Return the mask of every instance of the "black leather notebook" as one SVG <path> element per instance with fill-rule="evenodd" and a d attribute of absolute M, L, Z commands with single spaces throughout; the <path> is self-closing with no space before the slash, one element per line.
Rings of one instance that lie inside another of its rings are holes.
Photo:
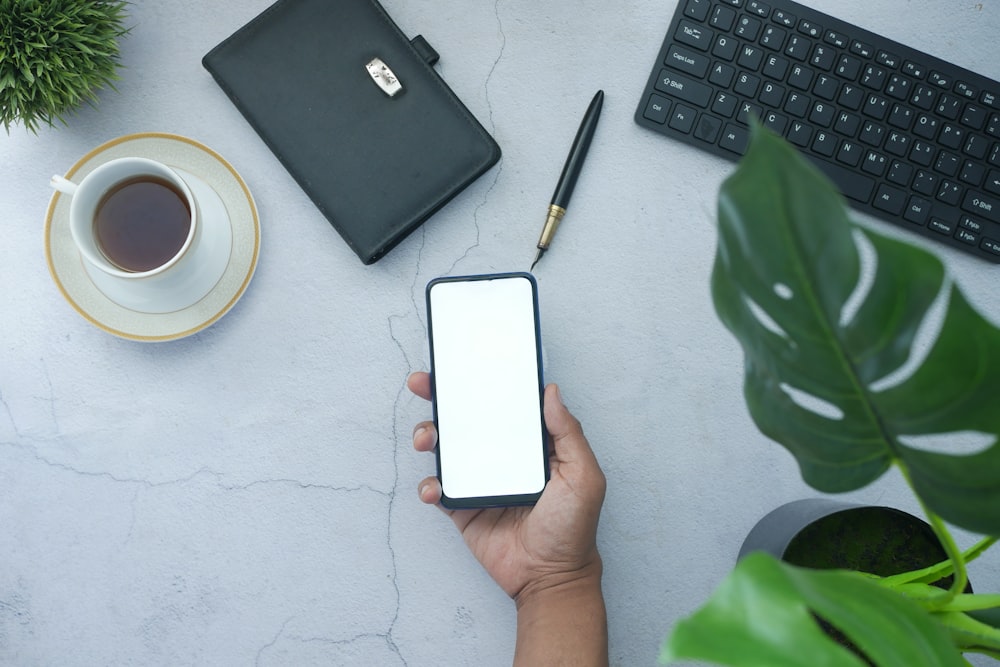
<path fill-rule="evenodd" d="M 203 57 L 203 64 L 276 156 L 365 264 L 375 262 L 469 184 L 495 164 L 500 156 L 500 148 L 432 67 L 438 56 L 420 35 L 410 42 L 375 0 L 280 0 Z"/>

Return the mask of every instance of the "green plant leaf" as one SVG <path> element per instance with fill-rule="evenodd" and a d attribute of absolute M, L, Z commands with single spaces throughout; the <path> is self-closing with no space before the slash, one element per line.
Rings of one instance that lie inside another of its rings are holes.
<path fill-rule="evenodd" d="M 810 570 L 789 565 L 758 551 L 741 560 L 705 606 L 677 624 L 661 650 L 660 661 L 666 664 L 680 660 L 701 660 L 733 667 L 859 667 L 865 664 L 856 655 L 824 633 L 814 619 L 813 613 L 840 631 L 876 665 L 919 667 L 959 667 L 966 663 L 951 645 L 948 634 L 920 607 L 855 572 L 832 570 Z"/>
<path fill-rule="evenodd" d="M 745 356 L 745 394 L 750 412 L 760 430 L 795 455 L 805 481 L 818 490 L 836 493 L 860 488 L 880 477 L 894 462 L 904 468 L 916 492 L 930 509 L 956 525 L 983 533 L 1000 535 L 1000 411 L 995 408 L 1000 389 L 1000 330 L 982 318 L 947 278 L 940 260 L 918 247 L 884 237 L 850 223 L 842 198 L 819 172 L 785 141 L 757 126 L 744 160 L 721 188 L 719 203 L 719 244 L 711 283 L 716 312 L 742 345 Z M 974 431 L 993 439 L 973 454 L 919 450 L 909 438 Z M 942 300 L 947 303 L 941 331 L 917 369 L 905 372 L 921 327 Z M 874 267 L 866 269 L 865 256 L 874 257 Z"/>

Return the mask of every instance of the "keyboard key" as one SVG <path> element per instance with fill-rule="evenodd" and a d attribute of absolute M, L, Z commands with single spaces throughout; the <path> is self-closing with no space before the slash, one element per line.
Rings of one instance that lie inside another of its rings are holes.
<path fill-rule="evenodd" d="M 893 74 L 890 78 L 885 90 L 886 94 L 891 97 L 898 100 L 904 101 L 908 99 L 912 85 L 911 80 L 898 74 Z"/>
<path fill-rule="evenodd" d="M 735 112 L 739 101 L 737 96 L 727 92 L 718 92 L 711 108 L 712 112 L 725 117 L 731 118 Z"/>
<path fill-rule="evenodd" d="M 763 125 L 777 134 L 783 136 L 788 122 L 787 117 L 773 112 L 766 112 Z"/>
<path fill-rule="evenodd" d="M 837 137 L 831 133 L 822 131 L 817 133 L 812 145 L 812 150 L 816 153 L 828 157 L 832 157 L 836 151 L 837 145 Z"/>
<path fill-rule="evenodd" d="M 704 21 L 707 17 L 710 10 L 711 4 L 710 0 L 688 0 L 684 12 L 685 16 L 692 18 L 698 21 Z"/>
<path fill-rule="evenodd" d="M 817 78 L 812 90 L 816 96 L 825 100 L 831 101 L 836 98 L 839 86 L 837 79 L 830 75 L 820 74 Z"/>
<path fill-rule="evenodd" d="M 859 110 L 864 102 L 864 91 L 859 86 L 847 84 L 843 87 L 838 98 L 838 103 L 847 108 L 855 111 Z"/>
<path fill-rule="evenodd" d="M 809 120 L 816 125 L 826 128 L 831 127 L 836 109 L 834 105 L 820 101 L 814 104 L 809 116 Z"/>
<path fill-rule="evenodd" d="M 759 77 L 743 72 L 737 78 L 734 90 L 738 95 L 748 98 L 755 98 L 760 85 L 761 80 Z"/>
<path fill-rule="evenodd" d="M 911 196 L 903 215 L 904 219 L 922 226 L 926 223 L 930 215 L 931 202 L 919 197 Z"/>
<path fill-rule="evenodd" d="M 735 58 L 739 44 L 738 40 L 732 37 L 723 34 L 717 37 L 712 48 L 712 54 L 717 57 L 731 62 Z"/>
<path fill-rule="evenodd" d="M 966 229 L 959 229 L 953 237 L 970 245 L 976 245 L 979 240 L 979 235 Z"/>
<path fill-rule="evenodd" d="M 959 81 L 955 83 L 954 91 L 960 96 L 965 98 L 968 100 L 976 100 L 979 94 L 979 90 L 970 84 Z"/>
<path fill-rule="evenodd" d="M 967 105 L 961 118 L 961 123 L 976 130 L 982 129 L 987 117 L 987 112 L 985 108 L 977 105 Z"/>
<path fill-rule="evenodd" d="M 750 0 L 747 6 L 747 11 L 755 14 L 763 18 L 768 18 L 770 14 L 771 9 L 769 5 L 759 0 Z"/>
<path fill-rule="evenodd" d="M 684 76 L 675 74 L 666 70 L 662 70 L 659 79 L 656 84 L 657 89 L 678 99 L 695 104 L 701 107 L 707 107 L 712 96 L 712 88 L 692 80 Z"/>
<path fill-rule="evenodd" d="M 898 161 L 893 161 L 886 179 L 891 182 L 905 187 L 909 186 L 913 172 L 913 168 L 908 164 Z"/>
<path fill-rule="evenodd" d="M 1000 195 L 1000 171 L 996 170 L 990 170 L 990 171 L 986 178 L 984 188 L 989 192 Z"/>
<path fill-rule="evenodd" d="M 719 144 L 723 148 L 742 156 L 746 151 L 749 140 L 749 136 L 748 131 L 732 124 L 727 124 Z"/>
<path fill-rule="evenodd" d="M 856 41 L 851 42 L 851 53 L 861 56 L 863 58 L 871 58 L 874 51 L 870 45 L 854 40 Z"/>
<path fill-rule="evenodd" d="M 763 60 L 764 54 L 763 50 L 757 47 L 750 45 L 744 45 L 740 51 L 737 62 L 740 66 L 753 71 L 758 71 Z"/>
<path fill-rule="evenodd" d="M 950 120 L 954 120 L 958 118 L 962 108 L 962 102 L 959 98 L 946 94 L 941 96 L 936 107 L 936 113 Z"/>
<path fill-rule="evenodd" d="M 769 107 L 776 108 L 780 108 L 784 98 L 785 89 L 771 82 L 765 82 L 763 88 L 758 99 L 763 104 Z"/>
<path fill-rule="evenodd" d="M 837 53 L 833 48 L 820 44 L 813 49 L 812 56 L 810 60 L 811 65 L 825 71 L 831 71 L 836 61 Z"/>
<path fill-rule="evenodd" d="M 788 81 L 789 85 L 804 91 L 810 90 L 813 78 L 813 71 L 807 67 L 797 65 L 792 68 Z"/>
<path fill-rule="evenodd" d="M 666 122 L 667 117 L 670 106 L 670 102 L 666 99 L 657 95 L 651 95 L 644 112 L 644 117 L 654 122 L 661 124 Z"/>
<path fill-rule="evenodd" d="M 862 67 L 862 61 L 845 55 L 841 57 L 835 70 L 836 74 L 841 77 L 852 81 L 856 79 Z"/>
<path fill-rule="evenodd" d="M 962 204 L 962 209 L 975 215 L 978 215 L 996 223 L 1000 223 L 1000 200 L 996 197 L 984 195 L 971 190 L 967 192 Z"/>
<path fill-rule="evenodd" d="M 966 160 L 959 175 L 959 179 L 966 183 L 977 187 L 983 184 L 986 168 L 982 165 L 978 163 Z M 991 190 L 988 185 L 986 189 L 996 194 L 1000 194 L 1000 174 L 998 174 L 996 182 L 996 190 Z"/>
<path fill-rule="evenodd" d="M 959 223 L 960 227 L 979 234 L 983 232 L 983 224 L 976 220 L 967 216 L 963 216 Z"/>
<path fill-rule="evenodd" d="M 737 116 L 737 121 L 745 125 L 749 125 L 753 119 L 760 119 L 763 114 L 763 110 L 760 106 L 747 102 L 743 102 L 740 107 L 740 110 Z"/>
<path fill-rule="evenodd" d="M 926 74 L 926 70 L 921 65 L 908 61 L 903 64 L 903 72 L 912 77 L 918 79 L 923 79 Z"/>
<path fill-rule="evenodd" d="M 882 126 L 872 121 L 865 122 L 860 137 L 861 141 L 871 146 L 880 147 L 886 132 Z"/>
<path fill-rule="evenodd" d="M 961 159 L 958 155 L 945 151 L 941 151 L 934 166 L 935 170 L 948 176 L 956 176 L 961 166 Z"/>
<path fill-rule="evenodd" d="M 728 88 L 731 84 L 735 75 L 736 70 L 732 67 L 721 63 L 716 63 L 709 77 L 709 81 L 713 84 L 722 88 Z"/>
<path fill-rule="evenodd" d="M 801 147 L 805 147 L 809 145 L 812 135 L 812 128 L 807 124 L 802 122 L 792 121 L 787 138 L 791 143 Z"/>
<path fill-rule="evenodd" d="M 913 128 L 913 133 L 918 136 L 926 139 L 933 140 L 936 138 L 940 123 L 940 121 L 937 117 L 926 114 L 922 114 L 917 117 L 916 122 Z"/>
<path fill-rule="evenodd" d="M 912 184 L 912 189 L 917 192 L 932 197 L 936 194 L 939 177 L 931 172 L 924 170 L 918 170 Z"/>
<path fill-rule="evenodd" d="M 888 124 L 894 127 L 905 130 L 909 130 L 913 125 L 915 117 L 915 113 L 911 108 L 898 104 L 894 104 L 891 112 L 887 120 Z"/>
<path fill-rule="evenodd" d="M 862 170 L 877 177 L 881 177 L 885 174 L 888 163 L 887 157 L 869 150 L 862 164 Z"/>
<path fill-rule="evenodd" d="M 676 104 L 670 118 L 669 127 L 685 134 L 689 133 L 693 126 L 696 114 L 695 110 L 680 104 Z"/>
<path fill-rule="evenodd" d="M 921 166 L 930 166 L 934 159 L 935 150 L 935 146 L 931 143 L 924 141 L 915 141 L 910 153 L 910 159 Z"/>
<path fill-rule="evenodd" d="M 992 114 L 990 118 L 985 131 L 988 134 L 995 137 L 1000 137 L 1000 114 Z"/>
<path fill-rule="evenodd" d="M 803 19 L 799 24 L 798 31 L 812 38 L 817 38 L 822 34 L 823 30 L 821 26 L 810 20 Z"/>
<path fill-rule="evenodd" d="M 869 65 L 865 69 L 862 75 L 861 84 L 866 87 L 877 91 L 881 91 L 886 82 L 888 74 L 885 69 L 873 65 Z"/>
<path fill-rule="evenodd" d="M 921 84 L 917 86 L 911 99 L 911 103 L 924 110 L 929 110 L 933 108 L 937 95 L 937 91 L 931 87 L 925 84 Z"/>
<path fill-rule="evenodd" d="M 936 199 L 950 206 L 957 206 L 962 193 L 962 187 L 950 180 L 944 180 L 941 184 Z"/>
<path fill-rule="evenodd" d="M 759 41 L 762 46 L 775 51 L 781 51 L 787 34 L 784 30 L 774 26 L 766 26 Z"/>
<path fill-rule="evenodd" d="M 907 200 L 907 194 L 902 190 L 885 185 L 880 185 L 873 202 L 873 206 L 878 209 L 888 212 L 894 215 L 900 215 L 905 207 Z"/>
<path fill-rule="evenodd" d="M 798 35 L 791 35 L 788 40 L 784 53 L 790 57 L 800 61 L 806 60 L 809 56 L 811 46 L 811 42 L 808 38 Z"/>
<path fill-rule="evenodd" d="M 884 51 L 879 51 L 879 52 L 876 58 L 876 62 L 891 69 L 895 69 L 899 67 L 901 59 L 897 55 Z"/>
<path fill-rule="evenodd" d="M 789 67 L 789 61 L 784 58 L 772 55 L 766 59 L 763 72 L 765 76 L 778 81 L 784 80 Z"/>
<path fill-rule="evenodd" d="M 962 152 L 976 159 L 983 159 L 986 155 L 989 148 L 989 142 L 983 138 L 977 135 L 971 134 L 968 137 Z M 991 159 L 995 166 L 1000 166 L 1000 164 L 998 164 Z"/>
<path fill-rule="evenodd" d="M 665 64 L 669 67 L 685 73 L 691 74 L 696 77 L 703 78 L 706 74 L 710 65 L 710 61 L 708 57 L 678 46 L 673 46 L 668 53 Z"/>
<path fill-rule="evenodd" d="M 675 38 L 677 41 L 702 51 L 708 51 L 712 43 L 713 33 L 706 28 L 685 20 L 679 22 Z"/>
<path fill-rule="evenodd" d="M 938 140 L 941 144 L 949 148 L 957 150 L 961 150 L 965 136 L 965 130 L 958 126 L 949 123 L 944 125 L 939 135 Z"/>
<path fill-rule="evenodd" d="M 840 49 L 847 49 L 849 41 L 847 37 L 841 33 L 832 30 L 828 30 L 823 38 L 825 42 Z"/>
<path fill-rule="evenodd" d="M 1000 242 L 994 240 L 989 238 L 984 238 L 981 242 L 980 247 L 990 253 L 1000 256 Z"/>
<path fill-rule="evenodd" d="M 899 132 L 891 131 L 885 145 L 885 150 L 890 153 L 899 157 L 904 157 L 908 154 L 910 147 L 912 141 L 909 136 Z"/>
<path fill-rule="evenodd" d="M 888 111 L 888 100 L 878 95 L 869 95 L 865 104 L 863 111 L 864 114 L 879 120 L 885 119 Z"/>
<path fill-rule="evenodd" d="M 797 20 L 796 16 L 785 10 L 777 9 L 772 13 L 772 21 L 788 28 L 794 28 L 796 24 Z"/>
<path fill-rule="evenodd" d="M 861 123 L 861 118 L 853 114 L 841 112 L 838 116 L 834 127 L 835 131 L 843 136 L 850 137 L 854 137 Z M 872 144 L 876 146 L 881 144 Z"/>
<path fill-rule="evenodd" d="M 875 184 L 875 180 L 853 169 L 846 168 L 825 160 L 809 156 L 812 161 L 838 188 L 843 195 L 856 201 L 866 203 L 870 200 Z"/>
<path fill-rule="evenodd" d="M 736 13 L 734 10 L 724 6 L 718 6 L 714 11 L 710 21 L 710 25 L 720 30 L 727 32 L 732 28 L 736 18 Z"/>
<path fill-rule="evenodd" d="M 955 225 L 945 220 L 938 218 L 932 218 L 928 226 L 931 229 L 943 235 L 951 236 L 955 229 Z"/>
<path fill-rule="evenodd" d="M 714 143 L 718 137 L 719 131 L 722 125 L 722 121 L 714 117 L 707 114 L 701 114 L 694 132 L 694 136 L 708 143 Z"/>
<path fill-rule="evenodd" d="M 842 143 L 836 157 L 837 161 L 852 167 L 857 167 L 862 159 L 864 152 L 860 145 L 849 140 Z"/>
<path fill-rule="evenodd" d="M 931 71 L 928 77 L 928 81 L 932 84 L 945 89 L 949 89 L 952 85 L 952 80 L 948 75 L 935 71 Z"/>
<path fill-rule="evenodd" d="M 811 101 L 809 97 L 792 91 L 789 95 L 784 106 L 784 110 L 788 113 L 799 118 L 804 118 L 808 112 L 810 107 Z"/>
<path fill-rule="evenodd" d="M 756 41 L 763 23 L 759 19 L 749 16 L 742 16 L 739 20 L 736 27 L 735 34 L 743 39 L 751 42 Z"/>

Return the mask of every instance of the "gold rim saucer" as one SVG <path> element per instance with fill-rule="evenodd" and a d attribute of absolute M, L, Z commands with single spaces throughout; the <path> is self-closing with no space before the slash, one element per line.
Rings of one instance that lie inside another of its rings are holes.
<path fill-rule="evenodd" d="M 182 136 L 163 133 L 139 133 L 116 138 L 96 148 L 83 157 L 65 174 L 66 178 L 82 177 L 98 166 L 112 159 L 128 156 L 151 158 L 187 172 L 205 181 L 218 193 L 228 211 L 233 237 L 230 260 L 220 280 L 204 298 L 186 307 L 169 313 L 145 313 L 129 309 L 113 301 L 98 289 L 88 276 L 69 230 L 69 197 L 56 191 L 50 200 L 45 223 L 45 253 L 50 273 L 63 296 L 83 317 L 102 330 L 126 339 L 147 342 L 174 340 L 185 337 L 207 328 L 228 312 L 244 293 L 254 273 L 259 255 L 260 227 L 257 210 L 251 194 L 244 181 L 230 164 L 219 155 L 199 142 Z"/>

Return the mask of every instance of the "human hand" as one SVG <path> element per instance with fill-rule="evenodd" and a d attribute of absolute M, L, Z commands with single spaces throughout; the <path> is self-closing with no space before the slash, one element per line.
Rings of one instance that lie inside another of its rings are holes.
<path fill-rule="evenodd" d="M 544 394 L 544 419 L 551 439 L 550 456 L 550 479 L 535 507 L 515 507 L 472 510 L 442 510 L 451 517 L 470 550 L 501 588 L 520 605 L 527 598 L 551 588 L 582 581 L 596 581 L 599 589 L 602 566 L 596 543 L 596 530 L 607 483 L 579 423 L 563 404 L 557 385 L 548 385 Z M 423 421 L 414 428 L 413 447 L 420 452 L 432 452 L 437 443 L 437 434 L 433 422 Z M 425 503 L 438 505 L 442 493 L 439 480 L 432 475 L 419 484 L 419 497 Z M 424 372 L 416 372 L 407 379 L 407 386 L 418 396 L 430 401 L 430 376 Z"/>

